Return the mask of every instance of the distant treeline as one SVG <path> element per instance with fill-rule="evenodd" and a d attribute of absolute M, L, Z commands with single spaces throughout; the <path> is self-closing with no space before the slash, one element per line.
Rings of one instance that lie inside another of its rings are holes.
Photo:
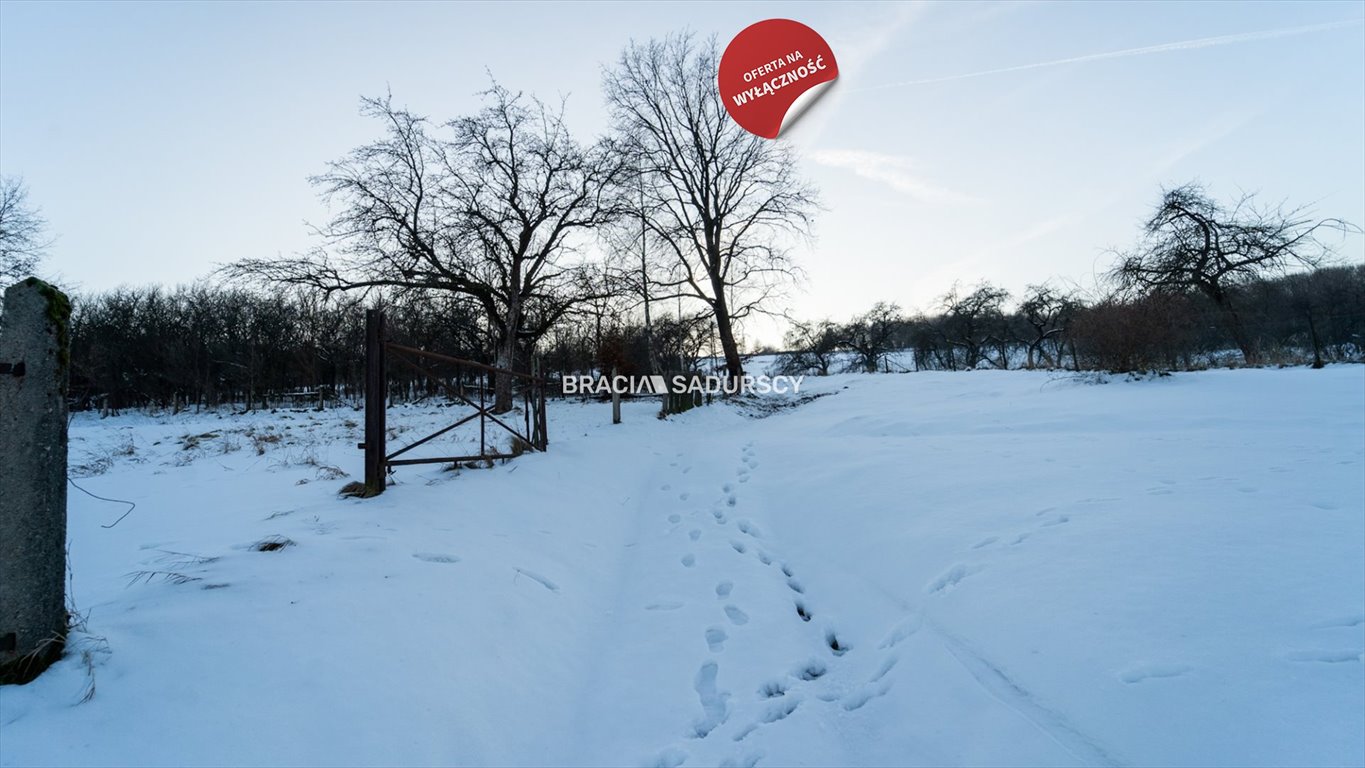
<path fill-rule="evenodd" d="M 780 364 L 787 373 L 828 373 L 834 370 L 893 370 L 889 353 L 909 350 L 916 370 L 1032 367 L 1119 371 L 1194 369 L 1223 364 L 1323 364 L 1336 361 L 1360 361 L 1365 353 L 1365 266 L 1331 266 L 1231 287 L 1220 306 L 1197 290 L 1156 290 L 1134 295 L 1115 294 L 1091 303 L 1049 285 L 1031 287 L 1014 303 L 1007 292 L 986 282 L 968 291 L 955 290 L 942 298 L 935 313 L 905 314 L 896 305 L 881 303 L 847 323 L 824 322 L 793 325 Z"/>
<path fill-rule="evenodd" d="M 206 282 L 179 288 L 129 288 L 75 297 L 72 325 L 72 394 L 77 408 L 114 409 L 151 406 L 181 409 L 228 405 L 255 408 L 356 401 L 363 387 L 365 302 L 360 297 L 303 290 L 260 292 Z M 950 370 L 1029 367 L 1119 371 L 1196 368 L 1243 361 L 1220 308 L 1195 292 L 1160 292 L 1088 302 L 1052 286 L 1031 287 L 1019 298 L 987 283 L 945 295 L 934 312 L 910 314 L 883 302 L 848 322 L 794 323 L 782 351 L 772 350 L 787 373 L 819 374 L 843 371 Z M 1365 266 L 1335 266 L 1239 286 L 1230 303 L 1260 362 L 1271 364 L 1360 360 L 1365 349 Z M 605 308 L 567 316 L 543 339 L 537 352 L 541 371 L 550 375 L 615 369 L 623 373 L 697 368 L 715 346 L 708 317 L 654 316 L 648 338 L 637 314 Z M 471 302 L 447 293 L 407 293 L 385 301 L 391 340 L 481 362 L 495 359 L 495 340 Z M 422 374 L 391 365 L 391 391 L 397 400 L 418 398 L 438 391 Z"/>
<path fill-rule="evenodd" d="M 303 290 L 255 292 L 206 282 L 172 289 L 157 287 L 128 288 L 75 297 L 71 326 L 72 362 L 70 391 L 76 408 L 116 409 L 151 406 L 179 409 L 239 405 L 249 409 L 287 405 L 309 405 L 359 397 L 363 387 L 365 326 L 364 303 L 359 297 L 341 295 L 325 300 L 321 293 Z M 389 334 L 394 341 L 456 355 L 486 357 L 482 336 L 468 303 L 447 295 L 409 295 L 387 302 Z M 427 387 L 420 376 L 394 371 L 392 386 L 399 398 Z"/>

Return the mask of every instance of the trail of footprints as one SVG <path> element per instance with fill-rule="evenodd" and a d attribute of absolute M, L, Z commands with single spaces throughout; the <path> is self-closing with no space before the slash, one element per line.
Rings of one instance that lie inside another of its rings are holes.
<path fill-rule="evenodd" d="M 852 649 L 829 627 L 819 636 L 829 655 L 828 661 L 814 658 L 796 663 L 783 676 L 768 679 L 753 695 L 764 704 L 755 719 L 734 733 L 731 740 L 739 743 L 764 726 L 781 721 L 799 709 L 804 699 L 797 690 L 825 677 L 837 661 Z M 755 557 L 763 566 L 775 566 L 791 595 L 792 610 L 803 624 L 810 625 L 814 617 L 805 586 L 790 564 L 777 560 L 760 544 L 764 534 L 750 519 L 735 518 L 732 526 L 739 534 L 729 539 L 730 546 L 737 555 Z M 728 722 L 731 712 L 731 694 L 719 687 L 720 664 L 718 659 L 704 661 L 693 681 L 701 711 L 686 733 L 692 739 L 707 739 Z M 732 512 L 739 507 L 738 485 L 747 483 L 759 465 L 752 442 L 743 446 L 735 481 L 724 483 L 710 513 L 718 526 L 730 527 Z M 816 695 L 816 699 L 840 705 L 846 711 L 855 711 L 889 690 L 890 681 L 885 679 L 898 657 L 889 654 L 875 674 L 851 692 L 827 691 Z M 723 578 L 713 589 L 727 623 L 733 629 L 749 624 L 750 616 L 734 599 L 735 582 Z M 713 624 L 702 633 L 710 654 L 721 655 L 730 636 L 724 624 Z M 672 746 L 658 754 L 657 765 L 683 765 L 688 753 Z M 755 765 L 762 753 L 752 753 L 737 761 L 729 761 L 724 764 Z M 689 551 L 681 558 L 682 566 L 690 568 L 696 563 L 695 555 Z M 695 527 L 688 532 L 690 542 L 698 542 L 704 533 Z M 902 638 L 896 637 L 881 646 L 885 652 Z M 649 606 L 653 610 L 673 608 L 671 603 L 666 607 L 657 604 Z M 678 523 L 678 515 L 669 515 L 670 522 Z M 689 493 L 682 492 L 678 499 L 686 501 Z M 820 632 L 812 624 L 809 631 Z"/>
<path fill-rule="evenodd" d="M 946 592 L 957 586 L 967 578 L 983 570 L 983 566 L 957 563 L 927 584 L 925 588 L 930 594 Z M 1071 522 L 1070 515 L 1057 513 L 1056 507 L 1046 507 L 1033 514 L 1039 521 L 1033 530 L 1026 530 L 1018 533 L 1005 542 L 1004 546 L 1014 547 L 1022 544 L 1038 532 Z M 1000 543 L 1001 537 L 993 534 L 970 546 L 972 551 L 981 550 Z M 1087 503 L 1107 501 L 1107 499 L 1082 499 L 1079 503 Z"/>

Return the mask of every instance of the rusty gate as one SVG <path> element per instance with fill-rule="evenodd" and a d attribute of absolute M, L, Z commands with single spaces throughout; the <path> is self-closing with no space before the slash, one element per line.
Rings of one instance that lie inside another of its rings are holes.
<path fill-rule="evenodd" d="M 545 451 L 548 444 L 546 414 L 545 380 L 541 377 L 394 343 L 387 339 L 383 310 L 371 309 L 366 314 L 365 422 L 364 441 L 357 446 L 364 450 L 366 496 L 383 493 L 391 467 L 429 463 L 454 463 L 514 458 L 518 454 L 489 449 L 489 424 L 511 435 L 522 450 Z M 456 401 L 472 407 L 475 411 L 390 453 L 387 447 L 387 413 L 388 363 L 391 358 L 421 375 Z M 415 458 L 400 458 L 409 451 L 477 419 L 479 423 L 479 454 Z M 522 408 L 520 431 L 512 425 L 517 421 L 492 412 L 495 403 L 488 398 L 490 377 L 504 374 L 512 379 L 514 402 L 519 401 Z M 471 398 L 464 383 L 457 387 L 433 370 L 433 365 L 454 366 L 456 373 L 455 379 L 464 382 L 464 370 L 478 371 L 482 380 L 477 386 L 478 399 Z"/>

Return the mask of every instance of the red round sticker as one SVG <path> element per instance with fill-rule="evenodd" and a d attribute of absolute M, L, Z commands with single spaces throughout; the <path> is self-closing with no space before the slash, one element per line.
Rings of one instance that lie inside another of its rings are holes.
<path fill-rule="evenodd" d="M 725 49 L 719 65 L 718 86 L 727 111 L 739 125 L 752 133 L 769 139 L 776 138 L 784 127 L 791 124 L 837 77 L 837 65 L 832 50 L 820 35 L 808 26 L 789 19 L 769 19 L 749 26 L 739 33 Z"/>

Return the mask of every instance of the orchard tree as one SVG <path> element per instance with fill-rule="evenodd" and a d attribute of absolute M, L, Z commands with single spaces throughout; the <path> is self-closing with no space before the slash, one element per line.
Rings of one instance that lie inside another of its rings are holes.
<path fill-rule="evenodd" d="M 494 83 L 483 95 L 485 105 L 477 113 L 438 125 L 393 104 L 390 97 L 363 100 L 363 113 L 383 123 L 384 136 L 351 152 L 312 180 L 338 212 L 320 232 L 326 244 L 316 253 L 302 258 L 245 260 L 229 267 L 229 274 L 315 287 L 327 292 L 379 289 L 398 293 L 421 290 L 467 295 L 481 306 L 494 338 L 496 366 L 510 370 L 523 369 L 528 351 L 567 311 L 595 295 L 594 280 L 575 249 L 576 237 L 617 217 L 620 207 L 612 195 L 623 169 L 621 154 L 602 142 L 585 148 L 570 136 L 560 111 Z M 495 412 L 512 408 L 512 376 L 495 375 Z"/>
<path fill-rule="evenodd" d="M 849 349 L 854 355 L 847 365 L 847 370 L 874 373 L 894 347 L 894 343 L 905 322 L 900 307 L 893 303 L 877 302 L 869 311 L 855 318 L 841 329 L 840 346 Z"/>
<path fill-rule="evenodd" d="M 940 300 L 943 312 L 940 323 L 942 337 L 950 349 L 962 349 L 964 356 L 964 366 L 969 369 L 975 368 L 982 360 L 1002 369 L 1008 367 L 1005 321 L 1003 307 L 1009 296 L 1009 292 L 984 281 L 968 294 L 962 296 L 956 286 Z M 997 348 L 999 360 L 991 361 L 985 351 L 991 347 Z M 949 361 L 954 363 L 954 356 L 950 354 Z"/>
<path fill-rule="evenodd" d="M 829 319 L 813 322 L 803 322 L 794 320 L 783 338 L 787 351 L 779 358 L 779 366 L 784 374 L 795 375 L 811 371 L 821 376 L 829 375 L 835 356 L 842 347 L 843 329 Z"/>
<path fill-rule="evenodd" d="M 1067 332 L 1081 303 L 1071 294 L 1045 283 L 1028 286 L 1025 296 L 1019 306 L 1019 318 L 1029 331 L 1019 339 L 1027 346 L 1027 368 L 1033 368 L 1040 363 L 1048 367 L 1060 366 Z"/>
<path fill-rule="evenodd" d="M 1281 275 L 1293 269 L 1321 267 L 1333 250 L 1320 236 L 1327 231 L 1360 232 L 1359 228 L 1338 219 L 1314 220 L 1305 209 L 1258 205 L 1253 195 L 1243 195 L 1228 208 L 1212 199 L 1202 187 L 1193 183 L 1164 191 L 1160 203 L 1142 226 L 1142 240 L 1135 249 L 1122 255 L 1110 275 L 1122 289 L 1143 292 L 1197 292 L 1212 302 L 1219 311 L 1223 326 L 1250 365 L 1259 361 L 1259 351 L 1234 301 L 1235 289 L 1257 280 Z"/>

